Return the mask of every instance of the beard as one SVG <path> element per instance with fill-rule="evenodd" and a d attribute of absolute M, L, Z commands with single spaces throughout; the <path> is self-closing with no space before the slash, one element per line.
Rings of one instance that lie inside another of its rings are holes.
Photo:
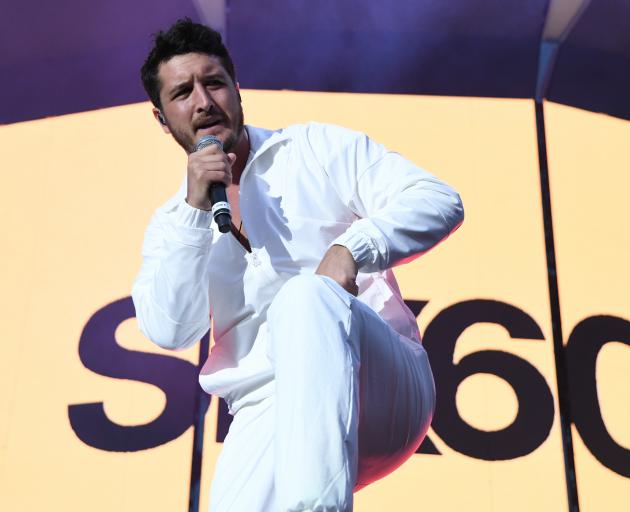
<path fill-rule="evenodd" d="M 229 135 L 223 142 L 223 149 L 226 154 L 232 151 L 232 150 L 243 135 L 244 125 L 244 116 L 242 107 L 239 103 L 239 109 L 236 121 L 236 130 Z"/>
<path fill-rule="evenodd" d="M 242 106 L 239 102 L 239 107 L 234 120 L 230 124 L 234 124 L 234 128 L 228 127 L 229 131 L 225 140 L 221 140 L 224 152 L 229 153 L 236 145 L 242 136 L 244 128 L 244 115 Z M 174 139 L 185 151 L 188 154 L 195 152 L 198 141 L 194 134 L 191 135 L 188 131 L 180 130 L 173 126 L 169 126 L 171 134 Z"/>

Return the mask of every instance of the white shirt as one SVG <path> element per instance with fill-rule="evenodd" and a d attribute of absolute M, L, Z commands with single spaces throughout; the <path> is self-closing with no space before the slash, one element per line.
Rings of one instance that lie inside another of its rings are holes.
<path fill-rule="evenodd" d="M 247 126 L 251 151 L 240 180 L 239 203 L 241 217 L 253 250 L 249 254 L 231 233 L 220 234 L 209 212 L 193 208 L 185 202 L 186 186 L 185 181 L 177 194 L 155 212 L 145 234 L 142 267 L 134 285 L 132 294 L 140 330 L 158 345 L 173 350 L 188 348 L 212 326 L 215 344 L 201 372 L 200 383 L 205 391 L 225 398 L 233 414 L 245 403 L 253 402 L 269 394 L 273 381 L 273 368 L 267 355 L 266 311 L 281 285 L 294 275 L 314 272 L 327 249 L 334 243 L 348 247 L 358 265 L 359 297 L 403 336 L 420 342 L 416 319 L 404 303 L 390 267 L 422 255 L 457 229 L 463 220 L 463 208 L 459 195 L 449 186 L 407 160 L 360 133 L 330 125 L 308 123 L 273 132 Z"/>

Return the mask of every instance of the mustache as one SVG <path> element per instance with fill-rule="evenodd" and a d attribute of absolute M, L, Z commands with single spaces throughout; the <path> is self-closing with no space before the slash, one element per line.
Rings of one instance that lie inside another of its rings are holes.
<path fill-rule="evenodd" d="M 193 122 L 193 128 L 196 130 L 202 128 L 206 128 L 212 126 L 221 122 L 224 120 L 224 117 L 219 115 L 215 115 L 213 116 L 204 116 L 199 118 Z"/>

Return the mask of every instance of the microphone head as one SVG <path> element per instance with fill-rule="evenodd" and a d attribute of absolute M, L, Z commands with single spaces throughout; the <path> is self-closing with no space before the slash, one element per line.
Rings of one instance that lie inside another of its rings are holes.
<path fill-rule="evenodd" d="M 211 135 L 205 135 L 200 138 L 195 147 L 195 151 L 198 151 L 210 145 L 215 144 L 219 146 L 222 151 L 223 149 L 223 144 L 220 139 L 215 136 Z"/>

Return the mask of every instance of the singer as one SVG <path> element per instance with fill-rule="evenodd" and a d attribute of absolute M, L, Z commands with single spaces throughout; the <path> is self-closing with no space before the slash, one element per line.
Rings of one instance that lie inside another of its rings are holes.
<path fill-rule="evenodd" d="M 235 68 L 218 32 L 185 19 L 158 34 L 140 73 L 156 119 L 188 155 L 186 178 L 176 195 L 156 211 L 146 231 L 142 266 L 132 291 L 140 328 L 146 336 L 164 348 L 176 350 L 192 346 L 212 325 L 215 344 L 198 380 L 206 392 L 225 398 L 233 419 L 214 473 L 210 501 L 211 512 L 352 511 L 354 492 L 391 472 L 413 454 L 426 434 L 436 405 L 432 372 L 413 315 L 405 306 L 391 268 L 423 254 L 448 237 L 463 221 L 463 206 L 457 193 L 442 181 L 362 134 L 336 126 L 310 123 L 272 131 L 245 125 Z M 211 214 L 210 187 L 224 184 L 232 215 L 231 230 L 221 233 Z M 214 135 L 223 145 L 211 144 L 196 150 L 201 137 Z"/>

